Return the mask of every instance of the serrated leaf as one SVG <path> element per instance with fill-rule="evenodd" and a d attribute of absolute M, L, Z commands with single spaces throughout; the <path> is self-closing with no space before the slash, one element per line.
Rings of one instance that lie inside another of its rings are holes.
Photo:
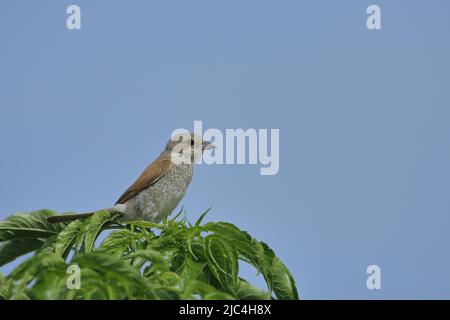
<path fill-rule="evenodd" d="M 130 259 L 134 258 L 139 257 L 143 258 L 148 261 L 151 262 L 153 267 L 157 267 L 160 271 L 166 271 L 170 270 L 169 267 L 168 263 L 161 254 L 157 251 L 149 249 L 144 249 L 146 250 L 139 250 L 134 253 L 125 256 L 125 259 Z"/>
<path fill-rule="evenodd" d="M 197 279 L 199 275 L 203 272 L 203 270 L 207 264 L 206 262 L 196 262 L 189 258 L 187 258 L 184 262 L 183 264 L 177 271 L 181 278 L 188 280 L 193 280 Z"/>
<path fill-rule="evenodd" d="M 92 253 L 88 253 L 82 254 L 74 258 L 72 262 L 78 264 L 80 268 L 90 268 L 88 269 L 99 271 L 116 275 L 121 278 L 138 279 L 139 277 L 139 272 L 130 265 L 130 264 L 116 256 L 112 255 L 90 252 Z"/>
<path fill-rule="evenodd" d="M 36 254 L 45 253 L 54 253 L 55 251 L 55 242 L 57 235 L 53 235 L 53 236 L 43 239 L 42 238 L 43 243 L 41 247 L 37 250 L 36 249 Z"/>
<path fill-rule="evenodd" d="M 85 220 L 84 225 L 86 226 L 85 230 L 84 239 L 84 248 L 85 252 L 91 252 L 94 247 L 95 241 L 105 225 L 110 222 L 114 220 L 118 215 L 118 213 L 107 210 L 103 210 L 97 212 L 92 216 Z"/>
<path fill-rule="evenodd" d="M 135 240 L 140 238 L 137 235 L 137 234 L 127 229 L 123 229 L 121 230 L 113 231 L 104 239 L 96 251 L 113 254 L 119 253 L 124 254 L 129 248 L 134 246 Z"/>
<path fill-rule="evenodd" d="M 46 238 L 58 234 L 66 224 L 56 224 L 52 225 L 47 223 L 47 217 L 55 215 L 55 212 L 48 210 L 41 210 L 28 213 L 20 213 L 10 216 L 6 220 L 0 221 L 0 242 L 2 241 L 25 238 Z"/>
<path fill-rule="evenodd" d="M 261 243 L 264 251 L 263 274 L 269 287 L 269 293 L 272 289 L 277 298 L 281 300 L 298 300 L 299 298 L 295 282 L 292 276 L 287 268 L 275 254 L 271 248 L 265 243 Z"/>
<path fill-rule="evenodd" d="M 196 294 L 200 295 L 202 299 L 207 300 L 233 300 L 236 298 L 231 295 L 222 291 L 221 291 L 214 287 L 204 282 L 194 280 L 189 282 L 189 283 L 185 288 L 184 292 L 182 294 L 182 299 L 193 299 L 192 294 Z"/>
<path fill-rule="evenodd" d="M 32 281 L 34 277 L 48 269 L 58 268 L 62 268 L 66 265 L 63 259 L 59 256 L 53 253 L 41 253 L 33 256 L 26 260 L 13 270 L 7 279 L 12 279 L 22 284 L 27 284 Z"/>
<path fill-rule="evenodd" d="M 231 243 L 235 248 L 238 252 L 241 257 L 251 264 L 260 271 L 259 261 L 258 261 L 260 253 L 258 249 L 259 243 L 254 239 L 246 232 L 241 230 L 234 225 L 230 223 L 224 222 L 212 222 L 205 224 L 202 228 L 203 231 L 212 232 L 216 235 Z"/>
<path fill-rule="evenodd" d="M 265 244 L 254 239 L 246 232 L 242 231 L 231 223 L 223 222 L 212 222 L 203 226 L 202 229 L 209 232 L 214 232 L 214 235 L 226 238 L 246 260 L 257 268 L 257 270 L 262 272 L 269 288 L 269 294 L 274 291 L 278 299 L 298 299 L 298 294 L 294 279 L 285 266 L 270 248 Z"/>
<path fill-rule="evenodd" d="M 34 275 L 35 281 L 32 285 L 30 292 L 31 298 L 35 300 L 52 300 L 59 299 L 61 294 L 67 287 L 67 267 L 63 260 L 59 257 L 53 254 L 56 258 L 51 260 L 51 263 L 47 264 L 45 268 L 38 268 Z"/>
<path fill-rule="evenodd" d="M 13 261 L 17 258 L 23 255 L 38 249 L 43 245 L 43 241 L 36 239 L 14 239 L 0 243 L 0 267 L 8 263 Z"/>
<path fill-rule="evenodd" d="M 248 282 L 242 279 L 240 279 L 238 284 L 237 297 L 240 300 L 268 300 L 270 296 L 269 296 L 268 292 L 265 291 L 261 289 L 255 287 Z"/>
<path fill-rule="evenodd" d="M 237 253 L 235 249 L 222 239 L 215 236 L 209 236 L 205 238 L 205 249 L 209 262 L 208 267 L 222 286 L 224 290 L 234 294 L 237 288 L 238 273 L 239 269 Z"/>
<path fill-rule="evenodd" d="M 69 224 L 60 232 L 56 238 L 54 246 L 55 253 L 63 257 L 66 257 L 72 246 L 76 240 L 77 237 L 80 232 L 83 222 L 79 220 L 75 220 Z"/>
<path fill-rule="evenodd" d="M 104 254 L 96 252 L 91 252 L 78 255 L 74 258 L 73 263 L 76 263 L 81 268 L 82 280 L 81 286 L 85 280 L 83 276 L 85 267 L 99 274 L 108 285 L 106 289 L 115 291 L 118 296 L 132 296 L 134 291 L 146 292 L 150 295 L 153 294 L 151 289 L 143 279 L 139 271 L 132 266 L 126 261 L 117 256 Z M 113 295 L 113 291 L 109 292 Z"/>

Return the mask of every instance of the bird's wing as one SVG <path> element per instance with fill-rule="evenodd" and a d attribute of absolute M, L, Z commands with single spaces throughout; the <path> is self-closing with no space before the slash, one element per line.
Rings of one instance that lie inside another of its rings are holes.
<path fill-rule="evenodd" d="M 116 204 L 122 204 L 126 202 L 144 190 L 158 181 L 162 177 L 166 174 L 170 166 L 171 162 L 169 158 L 165 157 L 159 157 L 147 167 L 139 177 L 121 196 L 117 201 Z"/>

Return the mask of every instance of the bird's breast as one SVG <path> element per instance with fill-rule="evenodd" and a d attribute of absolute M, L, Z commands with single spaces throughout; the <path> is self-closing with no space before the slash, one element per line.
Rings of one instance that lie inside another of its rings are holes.
<path fill-rule="evenodd" d="M 163 220 L 175 209 L 184 195 L 192 179 L 193 170 L 192 165 L 185 164 L 175 165 L 177 164 L 172 164 L 167 173 L 155 183 L 142 191 L 135 197 L 128 202 L 127 206 L 133 219 L 140 219 L 155 222 L 157 223 Z"/>

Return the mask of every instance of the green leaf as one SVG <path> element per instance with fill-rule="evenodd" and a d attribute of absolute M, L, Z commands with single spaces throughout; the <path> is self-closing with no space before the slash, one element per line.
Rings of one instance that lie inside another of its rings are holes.
<path fill-rule="evenodd" d="M 47 217 L 55 215 L 55 212 L 48 210 L 41 210 L 29 213 L 21 213 L 10 216 L 6 220 L 0 221 L 0 242 L 3 241 L 24 238 L 45 238 L 59 233 L 66 224 L 47 224 Z"/>
<path fill-rule="evenodd" d="M 55 251 L 55 241 L 57 237 L 57 235 L 54 235 L 45 239 L 42 239 L 43 243 L 41 247 L 37 250 L 36 249 L 36 254 L 45 253 L 54 253 Z"/>
<path fill-rule="evenodd" d="M 182 266 L 177 270 L 177 272 L 180 276 L 183 279 L 190 280 L 194 280 L 198 278 L 200 274 L 202 274 L 203 270 L 207 264 L 206 262 L 194 262 L 191 258 L 187 258 L 184 262 Z"/>
<path fill-rule="evenodd" d="M 182 206 L 180 210 L 174 217 L 169 220 L 174 221 L 183 213 L 184 207 Z"/>
<path fill-rule="evenodd" d="M 139 280 L 140 276 L 139 272 L 128 263 L 117 256 L 99 253 L 90 253 L 82 254 L 74 258 L 72 262 L 78 264 L 80 268 L 88 268 L 92 270 L 103 272 L 108 274 L 112 274 L 120 278 L 124 278 L 136 280 Z"/>
<path fill-rule="evenodd" d="M 151 228 L 164 229 L 164 226 L 161 224 L 157 224 L 152 222 L 146 221 L 126 221 L 126 223 L 127 225 L 136 226 L 144 228 Z"/>
<path fill-rule="evenodd" d="M 75 297 L 71 298 L 72 299 L 96 300 L 111 299 L 117 299 L 117 295 L 115 292 L 115 287 L 114 283 L 110 283 L 109 279 L 104 279 L 102 272 L 97 272 L 86 267 L 81 270 L 80 290 L 71 290 L 68 294 L 68 298 L 69 300 L 71 295 Z"/>
<path fill-rule="evenodd" d="M 206 215 L 207 214 L 209 213 L 212 208 L 211 206 L 210 208 L 205 211 L 198 219 L 195 224 L 195 227 L 201 226 L 200 225 Z"/>
<path fill-rule="evenodd" d="M 80 232 L 83 222 L 80 220 L 75 220 L 65 227 L 65 229 L 60 232 L 56 238 L 54 246 L 55 253 L 63 257 L 66 257 Z"/>
<path fill-rule="evenodd" d="M 139 239 L 138 235 L 132 231 L 125 229 L 113 231 L 105 238 L 96 251 L 113 254 L 123 254 L 128 251 L 130 247 L 134 247 L 135 241 Z"/>
<path fill-rule="evenodd" d="M 63 260 L 55 255 L 56 258 L 44 269 L 38 269 L 34 277 L 36 281 L 32 286 L 30 293 L 31 298 L 37 300 L 53 300 L 60 299 L 61 293 L 67 289 L 67 280 L 68 276 L 67 271 L 67 267 Z"/>
<path fill-rule="evenodd" d="M 269 294 L 265 291 L 261 289 L 255 287 L 248 282 L 240 278 L 238 286 L 237 295 L 237 296 L 239 300 L 268 300 L 269 298 Z"/>
<path fill-rule="evenodd" d="M 19 283 L 25 285 L 31 282 L 35 277 L 41 273 L 51 269 L 64 268 L 66 264 L 63 259 L 59 256 L 53 253 L 41 253 L 33 256 L 26 260 L 17 267 L 12 271 L 8 278 L 18 282 Z"/>
<path fill-rule="evenodd" d="M 118 215 L 118 213 L 107 210 L 103 210 L 97 212 L 92 216 L 85 220 L 84 225 L 86 225 L 84 238 L 85 252 L 89 252 L 93 250 L 95 241 L 105 225 L 110 222 L 114 220 Z"/>
<path fill-rule="evenodd" d="M 108 295 L 114 294 L 117 297 L 124 298 L 133 296 L 133 292 L 136 291 L 141 293 L 143 299 L 147 295 L 154 295 L 153 291 L 147 284 L 142 277 L 139 271 L 124 260 L 117 256 L 104 254 L 96 252 L 91 252 L 78 255 L 74 258 L 73 263 L 76 263 L 81 269 L 82 278 L 80 279 L 82 288 L 86 279 L 84 276 L 86 268 L 91 270 L 100 276 L 107 285 Z"/>
<path fill-rule="evenodd" d="M 275 254 L 265 243 L 261 243 L 264 251 L 263 253 L 264 255 L 263 274 L 269 287 L 269 291 L 273 290 L 277 298 L 281 300 L 298 300 L 299 298 L 295 282 L 292 276 L 287 268 Z"/>
<path fill-rule="evenodd" d="M 205 300 L 234 300 L 235 298 L 231 295 L 222 291 L 221 291 L 214 287 L 202 281 L 192 280 L 185 286 L 183 291 L 181 295 L 181 299 L 185 300 L 190 299 L 196 299 L 196 295 L 200 295 L 201 298 Z"/>
<path fill-rule="evenodd" d="M 212 232 L 216 235 L 222 238 L 226 241 L 231 243 L 233 247 L 237 250 L 240 257 L 251 264 L 260 271 L 259 257 L 260 253 L 258 249 L 259 242 L 254 239 L 246 232 L 241 230 L 234 225 L 230 223 L 224 222 L 210 222 L 203 226 L 202 229 L 203 231 Z"/>
<path fill-rule="evenodd" d="M 0 267 L 10 262 L 23 255 L 38 249 L 43 245 L 43 241 L 36 239 L 16 239 L 12 240 L 6 241 L 0 244 Z"/>
<path fill-rule="evenodd" d="M 9 295 L 9 284 L 4 276 L 0 273 L 0 300 L 7 300 Z"/>
<path fill-rule="evenodd" d="M 215 236 L 209 236 L 205 238 L 205 249 L 209 262 L 208 267 L 224 289 L 234 295 L 237 288 L 238 273 L 239 267 L 237 254 L 236 250 L 225 241 L 219 237 Z"/>
<path fill-rule="evenodd" d="M 162 271 L 166 271 L 170 270 L 169 267 L 168 263 L 161 254 L 157 251 L 149 249 L 144 249 L 146 250 L 139 250 L 134 253 L 125 256 L 125 259 L 130 259 L 138 257 L 144 258 L 146 260 L 152 263 L 152 267 L 155 267 Z"/>
<path fill-rule="evenodd" d="M 246 232 L 242 231 L 231 223 L 221 222 L 212 222 L 203 226 L 204 231 L 212 232 L 216 235 L 228 240 L 236 249 L 243 258 L 257 268 L 257 270 L 262 272 L 269 288 L 269 294 L 273 289 L 278 299 L 299 299 L 294 279 L 285 266 L 270 248 L 265 244 L 254 239 Z"/>

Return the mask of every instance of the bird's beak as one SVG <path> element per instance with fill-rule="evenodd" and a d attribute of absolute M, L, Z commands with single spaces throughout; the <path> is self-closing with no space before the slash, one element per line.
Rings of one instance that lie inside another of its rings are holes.
<path fill-rule="evenodd" d="M 217 147 L 212 144 L 210 143 L 212 142 L 204 141 L 203 142 L 202 146 L 204 151 L 207 150 L 213 149 Z"/>

